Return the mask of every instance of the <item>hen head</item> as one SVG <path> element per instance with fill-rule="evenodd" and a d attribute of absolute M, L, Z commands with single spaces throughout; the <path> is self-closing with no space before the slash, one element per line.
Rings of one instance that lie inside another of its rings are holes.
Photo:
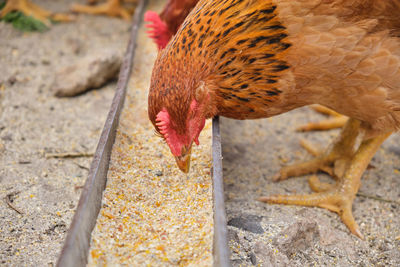
<path fill-rule="evenodd" d="M 157 133 L 164 138 L 176 160 L 177 164 L 181 171 L 186 173 L 189 171 L 191 150 L 193 142 L 199 145 L 199 137 L 200 133 L 204 127 L 206 119 L 210 117 L 210 96 L 203 82 L 196 82 L 197 79 L 178 79 L 184 74 L 177 68 L 171 66 L 171 69 L 154 68 L 153 70 L 148 101 L 149 107 L 148 111 L 149 117 Z M 162 50 L 154 66 L 160 66 L 159 62 L 163 56 Z M 160 75 L 160 72 L 167 73 L 169 75 Z M 169 72 L 173 70 L 173 73 Z"/>

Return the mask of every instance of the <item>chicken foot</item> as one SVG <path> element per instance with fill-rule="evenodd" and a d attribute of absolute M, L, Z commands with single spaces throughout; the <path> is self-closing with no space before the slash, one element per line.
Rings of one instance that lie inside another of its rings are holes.
<path fill-rule="evenodd" d="M 332 146 L 328 148 L 327 152 L 322 153 L 317 151 L 309 144 L 303 141 L 301 144 L 307 151 L 315 156 L 312 160 L 306 161 L 283 167 L 273 178 L 274 181 L 283 180 L 295 176 L 300 176 L 320 171 L 324 171 L 332 176 L 341 176 L 343 173 L 346 166 L 349 162 L 355 151 L 356 142 L 359 135 L 360 121 L 352 119 L 350 119 L 343 128 L 339 136 Z"/>
<path fill-rule="evenodd" d="M 40 21 L 46 25 L 49 25 L 49 19 L 56 21 L 71 21 L 75 18 L 71 15 L 59 13 L 53 13 L 42 8 L 36 5 L 28 0 L 8 0 L 6 4 L 0 13 L 0 18 L 4 17 L 7 14 L 13 11 L 18 11 L 22 12 L 25 16 L 30 16 Z"/>
<path fill-rule="evenodd" d="M 323 131 L 338 128 L 340 128 L 344 126 L 348 119 L 349 118 L 336 112 L 330 109 L 320 105 L 312 105 L 311 108 L 315 111 L 330 116 L 330 118 L 317 122 L 312 122 L 301 126 L 296 129 L 296 131 L 303 131 L 301 132 L 310 131 Z"/>
<path fill-rule="evenodd" d="M 84 13 L 91 14 L 99 14 L 111 16 L 116 17 L 120 17 L 127 21 L 131 21 L 131 15 L 129 11 L 121 5 L 121 0 L 107 0 L 107 2 L 96 6 L 85 5 L 77 4 L 73 4 L 70 9 L 74 12 Z"/>
<path fill-rule="evenodd" d="M 260 201 L 268 203 L 309 206 L 314 206 L 324 208 L 337 213 L 345 224 L 353 234 L 362 239 L 364 238 L 352 214 L 352 204 L 355 198 L 361 184 L 361 177 L 375 153 L 383 142 L 392 133 L 388 133 L 363 141 L 356 152 L 348 160 L 342 175 L 336 176 L 336 184 L 321 183 L 316 176 L 312 176 L 309 180 L 310 187 L 315 193 L 303 195 L 275 195 L 259 198 Z M 343 137 L 354 139 L 349 141 L 349 143 L 354 143 L 356 134 L 347 133 L 355 130 L 358 134 L 360 123 L 354 119 L 350 119 L 346 125 L 340 138 L 328 155 L 332 153 L 337 148 L 341 146 L 340 143 L 344 144 Z M 314 167 L 313 170 L 318 169 Z"/>

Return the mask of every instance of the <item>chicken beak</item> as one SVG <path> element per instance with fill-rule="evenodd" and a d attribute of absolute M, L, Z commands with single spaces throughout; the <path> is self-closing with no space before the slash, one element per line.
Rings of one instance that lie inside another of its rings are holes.
<path fill-rule="evenodd" d="M 182 152 L 180 156 L 175 156 L 176 162 L 180 170 L 185 173 L 188 173 L 190 168 L 190 162 L 191 150 L 191 146 L 190 144 L 189 148 L 185 147 L 182 148 Z"/>

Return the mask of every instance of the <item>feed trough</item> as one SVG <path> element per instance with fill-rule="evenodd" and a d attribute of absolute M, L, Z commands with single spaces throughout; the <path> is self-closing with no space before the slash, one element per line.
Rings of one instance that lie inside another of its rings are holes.
<path fill-rule="evenodd" d="M 121 69 L 114 98 L 98 144 L 80 200 L 60 256 L 56 266 L 81 266 L 104 263 L 155 264 L 161 262 L 165 264 L 185 264 L 195 260 L 205 265 L 230 266 L 223 192 L 221 144 L 218 117 L 206 126 L 205 135 L 199 139 L 203 143 L 193 155 L 199 159 L 193 166 L 190 175 L 181 174 L 176 167 L 166 145 L 161 143 L 161 139 L 148 133 L 151 125 L 147 118 L 145 107 L 149 80 L 153 62 L 157 53 L 156 48 L 145 35 L 143 16 L 145 10 L 160 10 L 165 2 L 140 0 L 138 4 L 133 19 L 130 39 Z M 139 262 L 133 258 L 139 254 L 143 261 Z M 174 242 L 182 246 L 174 250 Z M 109 251 L 109 246 L 115 246 L 115 250 Z M 149 236 L 158 237 L 151 242 Z M 162 240 L 166 241 L 169 246 L 163 245 Z M 211 256 L 205 255 L 208 250 Z M 209 225 L 211 231 L 206 230 Z M 157 239 L 161 242 L 158 246 Z"/>

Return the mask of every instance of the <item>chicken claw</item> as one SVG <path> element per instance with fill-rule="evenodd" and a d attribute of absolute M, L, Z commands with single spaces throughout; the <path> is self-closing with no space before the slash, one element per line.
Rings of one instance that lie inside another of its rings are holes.
<path fill-rule="evenodd" d="M 347 195 L 342 192 L 340 187 L 335 187 L 325 192 L 309 194 L 310 195 L 274 195 L 267 197 L 260 197 L 258 201 L 275 204 L 300 205 L 303 206 L 314 206 L 324 208 L 337 213 L 341 218 L 344 224 L 348 227 L 351 232 L 363 240 L 364 238 L 352 214 L 352 205 L 355 195 L 351 194 Z"/>
<path fill-rule="evenodd" d="M 9 0 L 4 7 L 0 12 L 0 18 L 4 17 L 7 13 L 14 11 L 18 11 L 22 12 L 25 16 L 30 16 L 40 21 L 46 25 L 50 24 L 49 18 L 55 21 L 72 21 L 75 19 L 73 15 L 58 13 L 53 13 L 42 8 L 33 3 L 28 0 Z"/>
<path fill-rule="evenodd" d="M 383 142 L 392 133 L 388 133 L 363 141 L 356 152 L 348 159 L 342 175 L 335 175 L 336 180 L 336 184 L 321 183 L 316 176 L 312 176 L 309 180 L 310 187 L 315 193 L 304 195 L 275 195 L 259 198 L 260 201 L 268 203 L 279 204 L 310 206 L 325 208 L 331 211 L 338 213 L 344 223 L 352 233 L 362 239 L 364 239 L 352 214 L 352 204 L 355 198 L 361 184 L 361 177 L 373 156 Z M 343 130 L 339 139 L 327 156 L 323 156 L 313 162 L 326 163 L 328 159 L 339 158 L 333 155 L 340 155 L 339 150 L 346 142 L 352 144 L 358 135 L 352 132 L 358 133 L 360 123 L 354 119 L 350 119 Z M 316 170 L 319 166 L 315 163 L 312 167 Z M 343 152 L 350 152 L 345 150 Z"/>
<path fill-rule="evenodd" d="M 328 191 L 334 187 L 334 185 L 327 183 L 320 182 L 319 178 L 315 175 L 313 175 L 308 179 L 309 186 L 312 191 L 317 193 L 324 192 Z M 335 177 L 336 179 L 336 176 L 332 176 Z"/>
<path fill-rule="evenodd" d="M 311 154 L 316 157 L 310 160 L 283 167 L 273 178 L 274 181 L 284 180 L 293 176 L 300 176 L 308 174 L 315 173 L 322 170 L 332 176 L 336 175 L 340 177 L 343 173 L 346 165 L 354 153 L 354 149 L 359 133 L 360 121 L 351 119 L 344 127 L 338 138 L 334 143 L 332 147 L 329 147 L 327 152 L 322 153 L 318 151 L 306 141 L 301 141 L 301 145 Z M 334 164 L 333 168 L 330 166 Z"/>
<path fill-rule="evenodd" d="M 330 116 L 331 118 L 317 122 L 312 122 L 301 126 L 296 129 L 296 131 L 303 131 L 301 132 L 310 131 L 323 131 L 338 128 L 340 128 L 344 126 L 348 119 L 349 118 L 336 112 L 330 109 L 320 105 L 312 105 L 311 108 L 317 112 L 320 113 L 325 114 Z"/>
<path fill-rule="evenodd" d="M 70 7 L 73 12 L 77 12 L 91 14 L 99 14 L 111 16 L 116 17 L 120 17 L 127 21 L 131 21 L 131 15 L 129 11 L 123 7 L 121 5 L 121 0 L 107 0 L 107 2 L 96 6 L 74 4 Z"/>

